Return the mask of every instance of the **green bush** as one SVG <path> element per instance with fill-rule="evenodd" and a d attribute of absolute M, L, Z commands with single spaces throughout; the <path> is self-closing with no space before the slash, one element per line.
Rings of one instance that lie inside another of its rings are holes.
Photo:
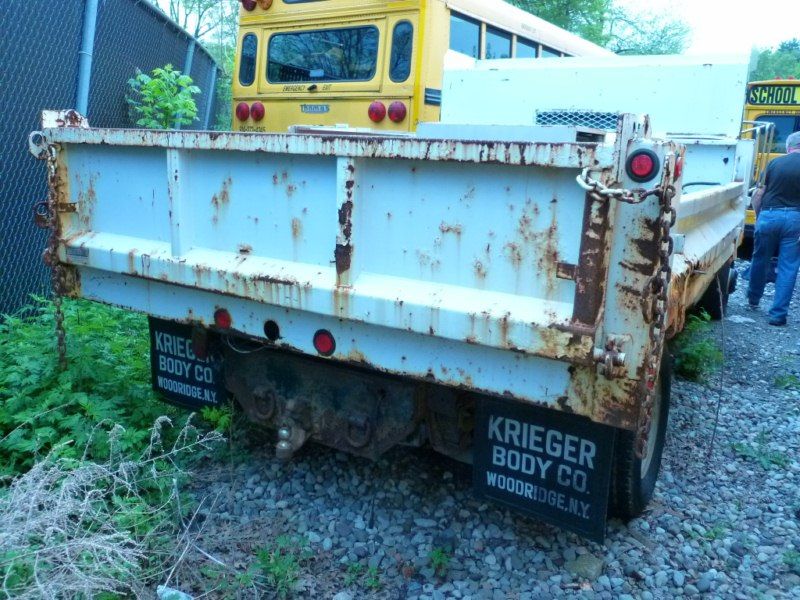
<path fill-rule="evenodd" d="M 193 83 L 191 77 L 173 69 L 172 65 L 168 64 L 163 67 L 154 69 L 150 76 L 138 70 L 135 77 L 129 80 L 130 91 L 127 100 L 136 119 L 135 123 L 142 127 L 154 129 L 172 129 L 180 125 L 189 125 L 196 119 L 197 109 L 193 96 L 201 92 Z"/>
<path fill-rule="evenodd" d="M 82 300 L 64 300 L 65 326 L 67 332 L 68 368 L 62 372 L 58 370 L 53 304 L 40 298 L 23 316 L 6 316 L 0 325 L 0 478 L 26 472 L 40 458 L 54 453 L 56 457 L 79 458 L 86 452 L 89 459 L 106 460 L 109 452 L 108 437 L 97 433 L 118 424 L 124 428 L 119 440 L 119 449 L 123 454 L 138 453 L 148 444 L 152 425 L 159 416 L 175 414 L 176 410 L 160 402 L 152 391 L 149 375 L 149 341 L 147 319 L 141 315 Z"/>
<path fill-rule="evenodd" d="M 704 311 L 699 315 L 690 315 L 685 328 L 681 334 L 673 340 L 672 350 L 675 360 L 675 374 L 692 381 L 701 381 L 708 375 L 718 369 L 722 365 L 723 355 L 717 343 L 713 338 L 712 334 L 709 315 Z"/>

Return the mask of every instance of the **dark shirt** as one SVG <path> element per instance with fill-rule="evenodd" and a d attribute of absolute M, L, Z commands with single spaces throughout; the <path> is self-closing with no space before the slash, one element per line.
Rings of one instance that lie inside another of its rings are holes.
<path fill-rule="evenodd" d="M 766 190 L 762 202 L 762 209 L 770 208 L 789 207 L 800 208 L 800 153 L 795 152 L 775 159 L 768 165 L 766 173 Z"/>

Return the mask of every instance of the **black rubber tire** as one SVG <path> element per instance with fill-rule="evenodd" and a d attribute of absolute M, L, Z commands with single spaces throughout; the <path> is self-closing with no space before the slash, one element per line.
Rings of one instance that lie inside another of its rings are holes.
<path fill-rule="evenodd" d="M 646 469 L 643 474 L 643 461 L 635 455 L 635 432 L 619 429 L 615 446 L 615 456 L 613 465 L 609 509 L 609 515 L 627 521 L 641 515 L 652 498 L 660 470 L 669 414 L 671 386 L 672 362 L 671 358 L 666 351 L 661 362 L 657 387 L 660 393 L 656 397 L 654 409 L 653 429 L 649 434 L 655 436 L 654 444 L 650 448 L 649 456 L 645 461 Z"/>
<path fill-rule="evenodd" d="M 726 314 L 729 297 L 729 291 L 732 267 L 727 264 L 716 274 L 716 276 L 696 306 L 700 310 L 706 311 L 712 320 L 721 320 Z M 720 290 L 722 293 L 722 298 L 720 298 Z"/>

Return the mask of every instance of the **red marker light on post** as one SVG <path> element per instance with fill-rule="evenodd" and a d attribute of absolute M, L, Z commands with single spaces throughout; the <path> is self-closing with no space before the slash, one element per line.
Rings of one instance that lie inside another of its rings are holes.
<path fill-rule="evenodd" d="M 653 179 L 656 175 L 660 168 L 660 162 L 658 156 L 653 152 L 649 150 L 638 150 L 631 154 L 627 160 L 626 169 L 627 174 L 633 181 L 642 183 Z"/>
<path fill-rule="evenodd" d="M 313 343 L 314 347 L 319 354 L 326 357 L 330 357 L 335 353 L 336 345 L 333 335 L 328 330 L 319 330 L 314 334 Z"/>
<path fill-rule="evenodd" d="M 228 310 L 221 308 L 215 311 L 214 316 L 214 322 L 216 326 L 221 329 L 230 329 L 232 325 L 232 318 Z"/>

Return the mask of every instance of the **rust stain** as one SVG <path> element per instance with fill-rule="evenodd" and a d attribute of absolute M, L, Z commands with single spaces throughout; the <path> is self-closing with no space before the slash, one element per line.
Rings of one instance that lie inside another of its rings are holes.
<path fill-rule="evenodd" d="M 439 227 L 439 229 L 443 234 L 452 233 L 459 237 L 462 233 L 463 229 L 461 224 L 455 224 L 453 225 L 442 222 Z"/>
<path fill-rule="evenodd" d="M 223 182 L 220 191 L 212 196 L 211 202 L 213 209 L 212 220 L 212 224 L 216 225 L 218 223 L 221 211 L 228 206 L 230 199 L 230 189 L 232 185 L 232 178 L 228 177 Z"/>
<path fill-rule="evenodd" d="M 291 223 L 292 235 L 295 240 L 299 239 L 302 235 L 303 227 L 302 221 L 297 218 L 293 218 Z"/>
<path fill-rule="evenodd" d="M 251 245 L 247 244 L 240 244 L 238 247 L 238 253 L 241 254 L 247 255 L 252 253 L 253 249 Z"/>
<path fill-rule="evenodd" d="M 335 251 L 335 261 L 337 274 L 341 275 L 350 270 L 351 266 L 353 249 L 351 245 L 347 244 L 337 244 Z"/>

